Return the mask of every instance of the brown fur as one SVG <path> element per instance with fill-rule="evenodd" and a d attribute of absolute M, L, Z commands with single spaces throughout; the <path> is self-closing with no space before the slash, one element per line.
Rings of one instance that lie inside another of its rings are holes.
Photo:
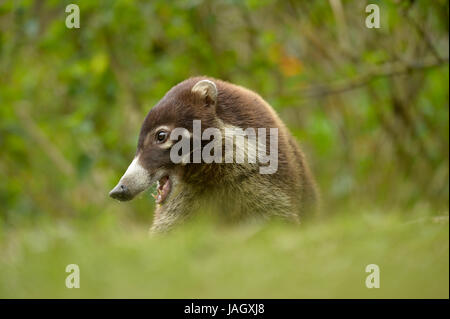
<path fill-rule="evenodd" d="M 152 231 L 163 231 L 184 220 L 196 211 L 206 206 L 226 220 L 241 220 L 247 217 L 261 217 L 280 216 L 296 222 L 314 211 L 317 205 L 317 191 L 313 177 L 308 167 L 305 157 L 294 139 L 276 113 L 259 95 L 245 88 L 219 80 L 205 77 L 194 77 L 186 80 L 173 87 L 148 114 L 143 124 L 139 138 L 137 154 L 141 155 L 140 163 L 150 172 L 163 168 L 169 172 L 174 182 L 172 191 L 167 201 L 156 207 Z M 193 119 L 202 119 L 202 130 L 208 127 L 235 126 L 243 129 L 254 128 L 278 128 L 278 169 L 274 174 L 260 175 L 257 164 L 226 164 L 210 163 L 175 165 L 168 158 L 169 150 L 157 149 L 148 145 L 149 135 L 154 134 L 153 130 L 160 125 L 167 125 L 171 127 L 183 127 L 191 131 Z M 215 103 L 191 92 L 192 87 L 199 81 L 207 79 L 215 83 L 218 93 Z"/>

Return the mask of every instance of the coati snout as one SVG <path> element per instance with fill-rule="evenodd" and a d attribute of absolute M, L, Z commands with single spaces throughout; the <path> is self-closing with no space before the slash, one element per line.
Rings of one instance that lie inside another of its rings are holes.
<path fill-rule="evenodd" d="M 110 196 L 121 201 L 130 200 L 157 182 L 157 192 L 154 196 L 157 204 L 151 231 L 165 231 L 192 215 L 197 210 L 206 205 L 223 218 L 231 220 L 239 220 L 251 217 L 279 216 L 297 222 L 301 217 L 314 211 L 317 199 L 317 190 L 304 156 L 296 142 L 270 105 L 254 92 L 239 86 L 219 80 L 205 77 L 194 77 L 186 80 L 173 87 L 148 113 L 141 128 L 135 157 L 115 188 L 110 192 Z M 249 160 L 252 150 L 259 155 L 267 155 L 268 150 L 276 150 L 277 169 L 270 173 L 261 173 L 262 166 L 266 166 L 267 162 Z M 246 162 L 229 161 L 227 145 L 231 145 L 231 150 L 235 152 L 245 149 Z M 241 139 L 230 137 L 227 133 L 231 130 L 248 133 Z M 262 149 L 260 137 L 270 140 L 267 148 Z M 198 155 L 210 155 L 213 149 L 214 160 L 208 160 Z M 250 143 L 255 140 L 249 132 L 258 132 L 257 143 Z M 196 123 L 201 123 L 201 132 L 196 132 Z M 277 133 L 275 141 L 271 139 L 273 130 Z M 196 139 L 196 133 L 200 133 L 201 140 Z M 173 160 L 181 157 L 181 161 Z"/>

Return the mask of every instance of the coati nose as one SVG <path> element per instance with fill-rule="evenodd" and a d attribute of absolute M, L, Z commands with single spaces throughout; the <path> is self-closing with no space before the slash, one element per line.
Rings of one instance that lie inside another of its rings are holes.
<path fill-rule="evenodd" d="M 117 199 L 123 201 L 124 201 L 132 199 L 132 195 L 129 189 L 126 185 L 120 183 L 110 191 L 109 196 L 115 199 Z"/>

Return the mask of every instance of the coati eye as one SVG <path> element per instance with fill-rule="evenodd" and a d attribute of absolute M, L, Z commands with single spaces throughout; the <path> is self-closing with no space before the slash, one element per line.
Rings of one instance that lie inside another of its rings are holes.
<path fill-rule="evenodd" d="M 156 133 L 156 140 L 158 143 L 162 143 L 166 141 L 168 137 L 168 132 L 163 130 L 161 130 Z"/>

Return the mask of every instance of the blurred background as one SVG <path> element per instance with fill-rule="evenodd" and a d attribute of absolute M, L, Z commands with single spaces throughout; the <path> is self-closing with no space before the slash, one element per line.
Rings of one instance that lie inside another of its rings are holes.
<path fill-rule="evenodd" d="M 70 227 L 81 222 L 86 236 L 99 230 L 99 223 L 115 230 L 103 238 L 106 242 L 124 227 L 130 236 L 134 229 L 141 234 L 151 225 L 154 202 L 148 192 L 132 202 L 119 204 L 108 197 L 109 190 L 115 185 L 133 157 L 141 124 L 146 114 L 172 86 L 191 76 L 206 75 L 233 82 L 256 91 L 274 107 L 305 151 L 322 192 L 325 219 L 350 212 L 354 217 L 369 211 L 386 218 L 394 212 L 407 220 L 420 211 L 420 219 L 443 216 L 448 222 L 444 226 L 438 256 L 446 256 L 448 261 L 437 261 L 448 274 L 449 128 L 449 2 L 445 0 L 429 1 L 346 1 L 342 0 L 300 1 L 251 0 L 189 1 L 25 1 L 0 1 L 0 211 L 0 245 L 13 261 L 4 262 L 4 271 L 25 262 L 13 258 L 29 232 L 46 229 L 51 233 L 56 223 Z M 370 2 L 380 5 L 381 28 L 367 29 L 365 8 Z M 80 29 L 67 29 L 65 7 L 73 2 L 80 6 Z M 3 297 L 11 291 L 25 292 L 17 282 L 20 272 L 4 279 Z M 30 237 L 30 242 L 39 242 L 51 235 L 44 232 Z M 435 230 L 429 230 L 425 238 L 434 238 Z"/>

